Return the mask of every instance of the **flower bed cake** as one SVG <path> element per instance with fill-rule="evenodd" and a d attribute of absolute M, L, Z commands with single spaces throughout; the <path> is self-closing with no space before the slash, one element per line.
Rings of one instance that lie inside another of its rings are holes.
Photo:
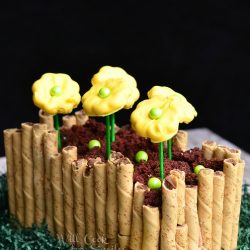
<path fill-rule="evenodd" d="M 104 67 L 92 79 L 92 87 L 82 98 L 84 110 L 78 111 L 73 115 L 65 115 L 62 119 L 63 123 L 60 130 L 58 116 L 54 117 L 56 130 L 53 124 L 53 115 L 60 113 L 70 113 L 80 100 L 77 86 L 69 77 L 45 75 L 33 87 L 35 105 L 43 109 L 39 113 L 40 123 L 21 123 L 21 129 L 5 129 L 4 134 L 7 163 L 8 195 L 10 212 L 24 227 L 30 227 L 34 224 L 41 225 L 45 220 L 52 235 L 78 247 L 100 247 L 110 249 L 154 250 L 183 249 L 220 249 L 229 250 L 237 248 L 238 227 L 241 199 L 241 190 L 245 163 L 240 158 L 240 150 L 230 149 L 209 140 L 204 142 L 200 148 L 187 149 L 188 135 L 185 131 L 178 131 L 179 122 L 190 122 L 197 113 L 184 97 L 168 88 L 155 86 L 148 93 L 149 99 L 139 103 L 131 116 L 131 124 L 120 128 L 115 125 L 114 113 L 123 108 L 131 108 L 139 96 L 135 80 L 120 68 Z M 87 116 L 106 116 L 106 125 Z M 51 98 L 46 98 L 46 88 Z M 67 84 L 73 84 L 73 89 Z"/>

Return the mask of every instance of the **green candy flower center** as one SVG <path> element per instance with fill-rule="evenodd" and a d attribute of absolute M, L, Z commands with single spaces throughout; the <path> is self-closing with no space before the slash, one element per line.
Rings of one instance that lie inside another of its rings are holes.
<path fill-rule="evenodd" d="M 107 98 L 110 94 L 111 93 L 110 89 L 106 87 L 103 87 L 99 90 L 98 95 L 100 98 Z"/>
<path fill-rule="evenodd" d="M 152 108 L 149 113 L 149 115 L 150 119 L 155 120 L 159 119 L 162 115 L 162 110 L 159 108 Z"/>
<path fill-rule="evenodd" d="M 60 96 L 62 92 L 62 88 L 60 86 L 57 85 L 53 86 L 50 90 L 50 95 L 53 96 Z"/>

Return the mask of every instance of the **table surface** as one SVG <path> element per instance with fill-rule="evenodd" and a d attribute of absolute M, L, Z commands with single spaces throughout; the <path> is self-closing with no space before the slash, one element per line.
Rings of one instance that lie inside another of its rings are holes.
<path fill-rule="evenodd" d="M 187 130 L 189 135 L 189 148 L 192 148 L 196 146 L 200 147 L 203 141 L 208 140 L 206 139 L 212 140 L 219 144 L 227 146 L 231 148 L 240 148 L 235 145 L 229 141 L 223 138 L 207 128 L 196 128 L 198 129 L 193 129 Z M 246 164 L 245 172 L 244 177 L 244 182 L 250 184 L 250 154 L 244 151 L 245 150 L 240 150 L 242 151 L 242 159 L 245 160 Z M 6 162 L 5 157 L 0 157 L 0 175 L 6 172 Z"/>

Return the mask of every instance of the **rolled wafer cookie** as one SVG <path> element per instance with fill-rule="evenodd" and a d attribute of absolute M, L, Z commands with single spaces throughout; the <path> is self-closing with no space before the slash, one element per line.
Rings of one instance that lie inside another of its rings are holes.
<path fill-rule="evenodd" d="M 76 125 L 76 119 L 75 115 L 64 115 L 62 118 L 63 123 L 63 127 L 67 129 L 69 129 L 74 125 Z"/>
<path fill-rule="evenodd" d="M 213 200 L 212 221 L 212 249 L 215 250 L 221 250 L 221 243 L 222 231 L 223 211 L 224 190 L 225 180 L 224 173 L 221 171 L 217 171 L 214 173 L 213 184 L 213 191 L 214 189 L 213 196 Z"/>
<path fill-rule="evenodd" d="M 145 192 L 150 189 L 142 183 L 136 182 L 134 188 L 133 202 L 132 219 L 131 233 L 130 244 L 130 248 L 133 250 L 141 249 L 142 248 L 143 234 L 143 208 Z"/>
<path fill-rule="evenodd" d="M 88 120 L 89 118 L 85 113 L 83 110 L 80 110 L 75 112 L 76 122 L 77 125 L 80 126 L 84 125 Z"/>
<path fill-rule="evenodd" d="M 97 241 L 97 246 L 102 247 L 106 247 L 107 238 L 106 231 L 106 198 L 107 194 L 106 171 L 106 163 L 105 163 L 100 160 L 94 162 L 94 178 L 95 206 L 96 227 Z"/>
<path fill-rule="evenodd" d="M 62 157 L 61 153 L 57 153 L 52 155 L 51 156 L 50 166 L 51 168 L 51 185 L 52 189 L 53 205 L 53 217 L 55 233 L 55 236 L 59 239 L 63 240 L 65 237 L 64 219 L 63 192 L 63 186 L 62 165 Z"/>
<path fill-rule="evenodd" d="M 84 194 L 83 177 L 83 173 L 85 172 L 87 165 L 87 160 L 83 159 L 78 159 L 80 160 L 74 161 L 72 163 L 72 179 L 73 183 L 74 203 L 74 217 L 76 229 L 76 246 L 79 247 L 84 247 L 85 243 L 85 226 L 84 205 Z"/>
<path fill-rule="evenodd" d="M 25 224 L 26 227 L 31 227 L 34 222 L 35 222 L 35 209 L 34 188 L 34 175 L 33 154 L 32 144 L 33 136 L 33 124 L 31 123 L 23 123 L 21 124 L 22 130 L 22 150 L 23 172 L 23 184 L 24 202 L 25 208 L 24 212 Z"/>
<path fill-rule="evenodd" d="M 241 151 L 238 149 L 236 149 L 226 148 L 226 158 L 231 158 L 238 162 L 240 161 L 241 155 Z"/>
<path fill-rule="evenodd" d="M 239 161 L 236 166 L 237 166 L 237 171 L 236 188 L 235 201 L 233 217 L 232 231 L 231 242 L 231 249 L 236 249 L 237 247 L 238 234 L 239 224 L 240 210 L 241 206 L 242 192 L 242 185 L 244 172 L 245 166 L 245 161 L 241 160 L 239 160 Z"/>
<path fill-rule="evenodd" d="M 16 129 L 14 133 L 12 138 L 13 140 L 13 154 L 15 170 L 15 177 L 14 175 L 15 181 L 15 186 L 16 206 L 16 215 L 17 219 L 21 225 L 24 225 L 24 206 L 23 187 L 23 178 L 22 159 L 22 133 L 21 129 Z"/>
<path fill-rule="evenodd" d="M 203 155 L 206 160 L 211 160 L 213 158 L 214 152 L 217 147 L 217 146 L 216 142 L 209 140 L 207 140 L 202 143 L 202 147 Z"/>
<path fill-rule="evenodd" d="M 125 236 L 118 234 L 118 240 L 119 248 L 117 249 L 122 250 L 129 250 L 129 242 L 130 238 L 129 236 Z"/>
<path fill-rule="evenodd" d="M 170 177 L 172 176 L 168 176 L 163 180 L 162 187 L 162 210 L 161 231 L 161 242 L 160 244 L 161 250 L 176 250 L 176 243 L 175 239 L 176 231 L 178 216 L 178 202 L 177 195 L 176 184 L 172 178 Z"/>
<path fill-rule="evenodd" d="M 176 250 L 187 250 L 188 248 L 188 228 L 187 224 L 183 224 L 185 225 L 178 225 L 176 231 Z"/>
<path fill-rule="evenodd" d="M 15 170 L 14 166 L 13 149 L 12 135 L 14 134 L 17 129 L 13 128 L 14 129 L 5 129 L 3 132 L 4 136 L 4 140 L 5 152 L 7 164 L 7 178 L 8 192 L 8 196 L 9 210 L 11 215 L 14 216 L 16 215 L 16 207 L 15 188 Z"/>
<path fill-rule="evenodd" d="M 47 129 L 47 124 L 39 123 L 37 123 L 33 125 L 33 150 L 34 178 L 34 183 L 35 183 L 34 187 L 35 205 L 35 224 L 40 225 L 44 222 L 46 213 L 45 206 L 44 180 L 45 179 L 44 172 L 45 174 L 44 159 L 44 149 L 43 142 L 44 134 L 46 133 Z"/>
<path fill-rule="evenodd" d="M 197 186 L 186 186 L 186 190 L 185 199 L 186 203 L 185 204 L 185 217 L 188 228 L 188 249 L 191 250 L 198 250 L 200 241 L 200 228 L 198 215 L 197 204 L 198 194 L 198 190 Z"/>
<path fill-rule="evenodd" d="M 52 155 L 57 153 L 58 152 L 57 139 L 57 132 L 54 130 L 48 130 L 44 135 L 44 156 L 45 176 L 45 184 L 44 182 L 45 187 L 46 215 L 46 222 L 48 225 L 48 229 L 53 235 L 54 229 L 53 208 L 52 196 L 51 179 L 51 168 L 50 163 L 51 157 Z"/>
<path fill-rule="evenodd" d="M 173 145 L 174 145 L 180 149 L 181 151 L 185 151 L 187 150 L 188 138 L 188 133 L 186 131 L 182 130 L 178 130 L 177 134 L 173 137 Z"/>
<path fill-rule="evenodd" d="M 117 168 L 117 181 L 116 183 L 118 199 L 118 218 L 119 234 L 122 236 L 130 236 L 131 225 L 132 221 L 132 213 L 133 191 L 133 177 L 134 167 L 133 165 L 128 158 L 127 158 L 122 159 L 122 160 Z"/>
<path fill-rule="evenodd" d="M 136 249 L 149 250 L 147 249 L 154 250 L 158 250 L 159 248 L 160 228 L 160 214 L 159 209 L 158 207 L 154 207 L 148 206 L 143 205 L 143 233 L 142 248 L 138 248 Z"/>
<path fill-rule="evenodd" d="M 229 159 L 225 159 L 223 163 L 223 171 L 225 175 L 225 185 L 224 192 L 223 211 L 223 215 L 222 234 L 221 247 L 226 250 L 231 248 L 231 244 L 232 234 L 232 230 L 234 218 L 235 202 L 236 195 L 237 181 L 237 174 L 238 166 L 236 161 L 230 158 Z"/>
<path fill-rule="evenodd" d="M 203 243 L 203 246 L 208 250 L 212 249 L 212 220 L 213 198 L 213 183 L 214 171 L 211 169 L 205 168 L 200 171 L 198 177 L 198 213 L 202 239 Z"/>
<path fill-rule="evenodd" d="M 54 128 L 54 126 L 53 115 L 51 115 L 40 109 L 39 112 L 39 122 L 42 123 L 47 124 L 47 129 L 49 130 L 53 130 Z"/>
<path fill-rule="evenodd" d="M 68 243 L 73 244 L 75 243 L 76 237 L 75 231 L 74 210 L 74 199 L 73 192 L 72 173 L 72 169 L 71 165 L 73 161 L 77 160 L 77 147 L 73 146 L 68 146 L 64 148 L 63 148 L 62 152 L 63 166 L 62 170 L 63 174 L 63 181 L 64 203 L 64 210 L 65 232 L 65 238 Z"/>
<path fill-rule="evenodd" d="M 107 195 L 106 212 L 107 234 L 107 238 L 112 240 L 110 242 L 117 243 L 113 240 L 117 238 L 118 230 L 118 202 L 116 184 L 116 178 L 117 166 L 120 160 L 124 158 L 122 154 L 118 152 L 112 151 L 110 157 L 110 158 L 107 163 Z"/>
<path fill-rule="evenodd" d="M 170 174 L 173 179 L 175 179 L 176 186 L 177 192 L 178 210 L 178 217 L 177 224 L 180 225 L 184 225 L 185 223 L 185 173 L 184 171 L 176 170 L 176 169 L 170 171 Z"/>
<path fill-rule="evenodd" d="M 217 145 L 217 146 L 214 151 L 214 158 L 217 160 L 224 160 L 226 156 L 226 147 L 222 145 Z"/>
<path fill-rule="evenodd" d="M 85 243 L 90 247 L 95 247 L 96 245 L 96 229 L 95 208 L 95 196 L 94 189 L 95 191 L 94 184 L 94 172 L 93 168 L 95 161 L 100 158 L 94 159 L 90 158 L 92 159 L 88 159 L 88 165 L 83 175 L 84 191 L 84 202 L 85 208 L 84 206 L 85 218 L 85 232 L 86 236 L 85 239 Z"/>

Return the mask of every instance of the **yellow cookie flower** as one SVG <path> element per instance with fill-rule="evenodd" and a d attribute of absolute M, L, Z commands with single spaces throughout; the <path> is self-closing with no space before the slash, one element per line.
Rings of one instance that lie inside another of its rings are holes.
<path fill-rule="evenodd" d="M 137 101 L 139 97 L 139 93 L 135 79 L 124 71 L 122 68 L 116 67 L 105 66 L 100 69 L 98 73 L 94 75 L 91 81 L 92 82 L 92 86 L 89 91 L 84 94 L 82 98 L 83 108 L 87 115 L 92 116 L 106 116 L 114 113 L 124 108 L 128 109 L 132 107 L 135 101 Z"/>
<path fill-rule="evenodd" d="M 186 122 L 184 123 L 189 123 L 197 114 L 195 110 L 191 104 L 187 102 L 186 98 L 180 94 L 167 87 L 163 87 L 155 86 L 148 93 L 149 99 L 143 101 L 138 104 L 136 108 L 131 115 L 131 123 L 132 127 L 137 133 L 139 135 L 143 137 L 150 138 L 152 142 L 157 143 L 169 140 L 171 138 L 178 132 L 179 123 Z"/>
<path fill-rule="evenodd" d="M 56 74 L 52 73 L 47 73 L 42 75 L 42 77 L 36 81 L 34 83 L 32 87 L 33 97 L 33 101 L 36 106 L 48 113 L 54 115 L 59 113 L 64 114 L 71 113 L 73 109 L 77 107 L 81 99 L 79 92 L 80 89 L 78 83 L 72 80 L 69 75 L 60 73 Z"/>
<path fill-rule="evenodd" d="M 192 121 L 197 115 L 197 113 L 194 107 L 188 102 L 184 96 L 168 87 L 164 86 L 154 86 L 148 93 L 148 97 L 150 98 L 159 96 L 165 98 L 168 102 L 169 107 L 175 111 L 179 118 L 180 123 L 188 123 Z"/>
<path fill-rule="evenodd" d="M 143 101 L 138 104 L 136 108 L 131 115 L 131 123 L 132 127 L 136 132 L 139 135 L 143 137 L 150 138 L 152 142 L 157 143 L 165 141 L 173 137 L 177 133 L 179 124 L 179 120 L 174 110 L 169 107 L 163 97 L 153 97 Z"/>

